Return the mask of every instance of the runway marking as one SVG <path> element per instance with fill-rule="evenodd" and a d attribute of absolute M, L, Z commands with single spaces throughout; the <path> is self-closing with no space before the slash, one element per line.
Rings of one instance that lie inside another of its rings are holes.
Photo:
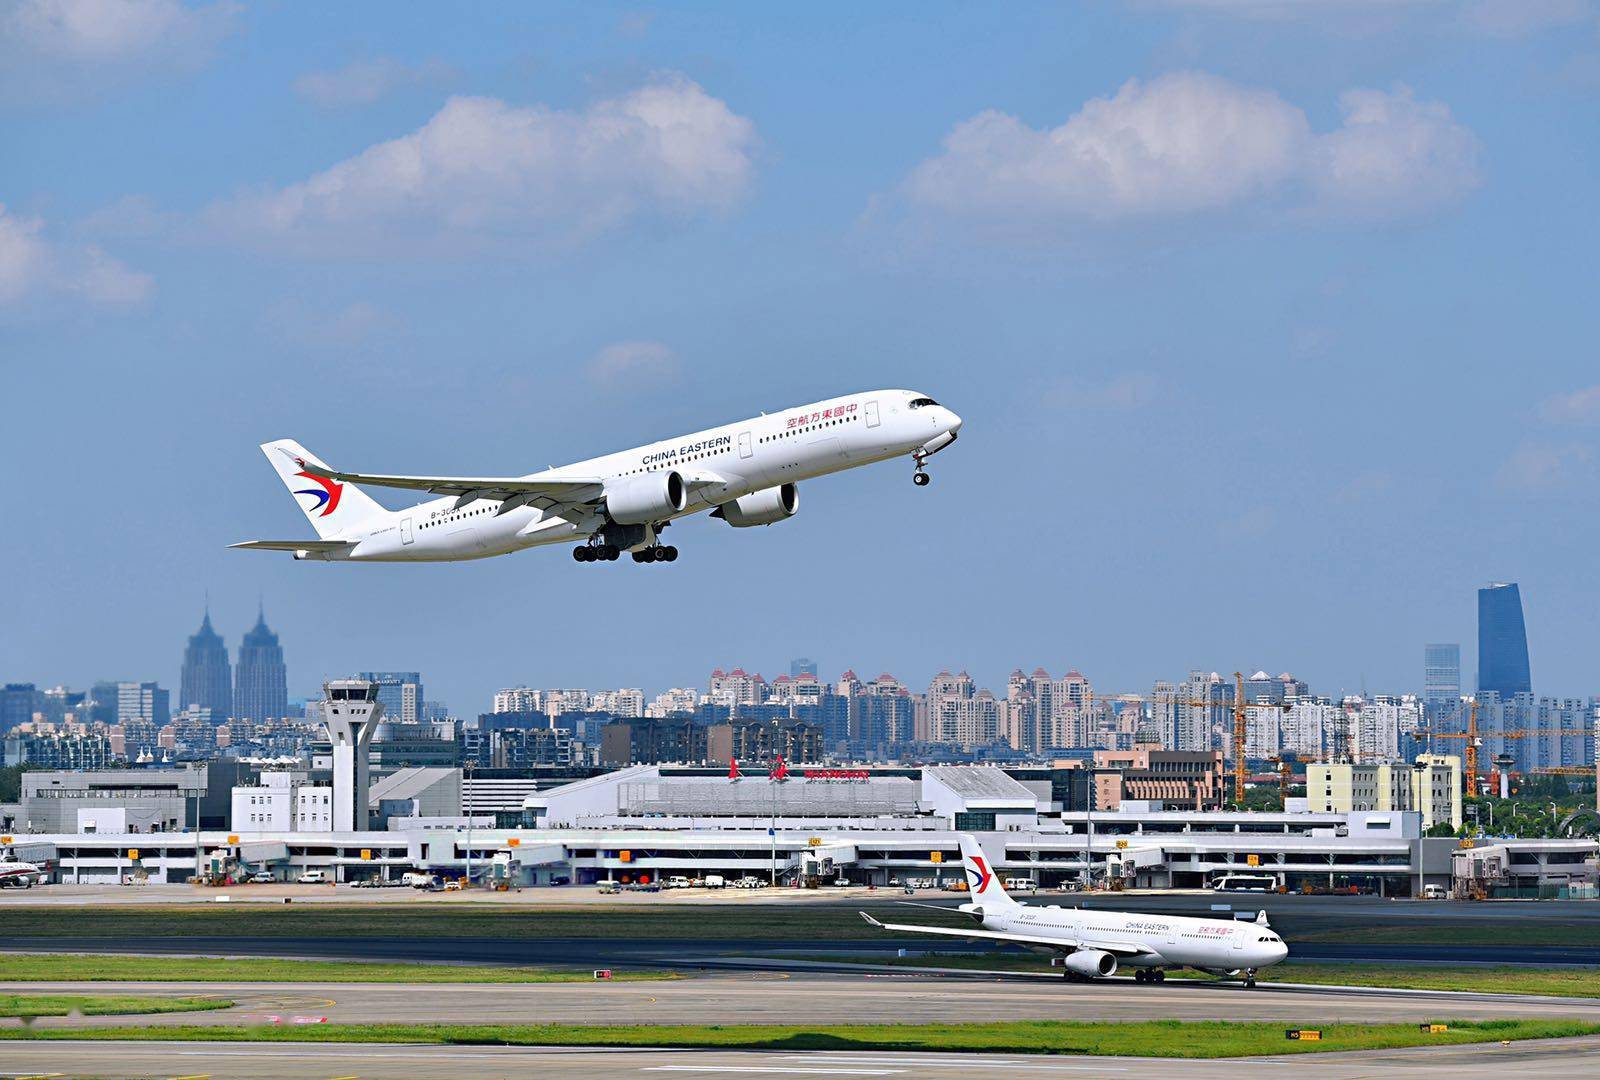
<path fill-rule="evenodd" d="M 831 1064 L 887 1064 L 924 1067 L 960 1068 L 971 1069 L 974 1060 L 920 1059 L 895 1058 L 888 1063 L 867 1059 L 842 1057 L 810 1058 L 794 1057 L 789 1060 L 818 1060 Z M 982 1060 L 983 1068 L 1007 1068 L 1025 1070 L 1101 1072 L 1127 1072 L 1126 1068 L 1091 1065 L 1076 1065 L 1034 1062 L 995 1060 L 984 1056 Z"/>
<path fill-rule="evenodd" d="M 690 1065 L 665 1065 L 641 1068 L 641 1071 L 681 1071 L 794 1074 L 870 1075 L 881 1076 L 903 1073 L 905 1069 L 860 1069 L 805 1067 Z"/>

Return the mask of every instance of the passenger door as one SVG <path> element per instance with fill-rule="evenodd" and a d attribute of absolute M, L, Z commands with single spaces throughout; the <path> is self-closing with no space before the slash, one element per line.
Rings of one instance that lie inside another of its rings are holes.
<path fill-rule="evenodd" d="M 401 524 L 401 541 L 403 546 L 412 544 L 414 540 L 412 519 L 408 516 L 402 519 Z"/>
<path fill-rule="evenodd" d="M 877 400 L 871 400 L 865 403 L 866 427 L 871 428 L 879 427 L 880 422 L 879 408 Z"/>
<path fill-rule="evenodd" d="M 738 439 L 739 455 L 740 459 L 747 459 L 751 457 L 753 452 L 752 447 L 752 440 L 750 432 L 740 432 Z"/>

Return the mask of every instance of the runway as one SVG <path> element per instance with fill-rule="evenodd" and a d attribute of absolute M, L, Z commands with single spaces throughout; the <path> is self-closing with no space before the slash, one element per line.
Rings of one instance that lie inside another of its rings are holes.
<path fill-rule="evenodd" d="M 7 940 L 15 951 L 339 958 L 371 960 L 453 962 L 489 964 L 661 967 L 674 968 L 721 954 L 745 956 L 790 955 L 798 959 L 819 954 L 858 956 L 863 962 L 894 955 L 901 947 L 923 953 L 931 948 L 927 938 L 841 939 L 820 948 L 816 941 L 777 937 L 768 939 L 588 938 L 427 937 L 169 936 L 127 935 L 107 938 L 77 935 L 43 937 L 17 936 Z M 1584 945 L 1498 945 L 1477 939 L 1471 944 L 1300 942 L 1290 939 L 1291 959 L 1382 963 L 1495 964 L 1511 966 L 1600 966 L 1600 947 Z M 939 951 L 1004 952 L 1013 956 L 1016 952 L 974 942 L 939 946 Z"/>
<path fill-rule="evenodd" d="M 668 981 L 522 984 L 174 983 L 4 983 L 0 992 L 214 995 L 236 1001 L 234 1008 L 207 1012 L 167 1014 L 132 1020 L 116 1017 L 40 1018 L 34 1027 L 152 1024 L 247 1026 L 298 1017 L 326 1019 L 329 1023 L 690 1024 L 707 1022 L 789 1024 L 901 1023 L 1043 1019 L 1085 1021 L 1123 1021 L 1151 1019 L 1268 1021 L 1310 1026 L 1338 1022 L 1418 1022 L 1453 1017 L 1480 1019 L 1527 1017 L 1592 1019 L 1600 1013 L 1600 1001 L 1590 999 L 1331 988 L 1244 987 L 1237 983 L 1183 980 L 1147 986 L 1118 978 L 1084 985 L 1057 978 L 1000 978 L 989 980 L 928 974 L 854 975 L 750 973 L 709 975 Z"/>
<path fill-rule="evenodd" d="M 670 1080 L 674 1077 L 891 1077 L 897 1080 L 958 1080 L 967 1075 L 1067 1078 L 1106 1076 L 1124 1080 L 1234 1080 L 1258 1076 L 1266 1080 L 1286 1074 L 1333 1079 L 1359 1075 L 1406 1080 L 1419 1077 L 1477 1080 L 1501 1080 L 1508 1075 L 1538 1074 L 1543 1080 L 1575 1080 L 1600 1074 L 1600 1037 L 1518 1043 L 1205 1061 L 1130 1058 L 928 1053 L 800 1052 L 749 1052 L 641 1050 L 611 1051 L 544 1047 L 236 1044 L 7 1043 L 1 1076 L 80 1074 L 99 1077 L 161 1077 L 205 1075 L 214 1080 L 302 1080 L 306 1077 L 427 1080 L 485 1080 L 509 1076 L 581 1075 L 588 1080 Z"/>

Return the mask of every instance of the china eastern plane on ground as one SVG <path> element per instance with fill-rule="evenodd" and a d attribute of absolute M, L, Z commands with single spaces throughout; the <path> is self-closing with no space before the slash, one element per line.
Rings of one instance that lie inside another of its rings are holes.
<path fill-rule="evenodd" d="M 1253 921 L 1205 919 L 1019 904 L 1008 895 L 980 846 L 971 835 L 961 835 L 960 846 L 971 898 L 958 909 L 972 917 L 982 929 L 971 929 L 882 923 L 863 912 L 862 919 L 884 930 L 1013 943 L 1039 951 L 1063 953 L 1066 977 L 1083 980 L 1112 976 L 1121 966 L 1132 969 L 1137 982 L 1163 981 L 1165 970 L 1188 967 L 1219 976 L 1243 976 L 1246 986 L 1254 986 L 1257 971 L 1285 960 L 1288 947 L 1269 926 L 1263 909 Z"/>
<path fill-rule="evenodd" d="M 450 561 L 483 558 L 537 546 L 575 542 L 574 556 L 579 562 L 616 561 L 625 550 L 637 562 L 674 561 L 678 549 L 660 542 L 661 531 L 678 518 L 705 511 L 735 527 L 765 526 L 792 517 L 798 509 L 798 482 L 904 455 L 913 460 L 916 484 L 926 485 L 925 459 L 955 441 L 962 420 L 930 397 L 910 390 L 879 390 L 830 399 L 528 475 L 512 477 L 452 477 L 367 474 L 334 470 L 291 439 L 268 442 L 261 447 L 319 535 L 317 540 L 257 540 L 232 545 L 236 548 L 293 552 L 295 559 L 334 561 Z M 356 485 L 424 491 L 441 497 L 407 509 L 388 511 Z"/>

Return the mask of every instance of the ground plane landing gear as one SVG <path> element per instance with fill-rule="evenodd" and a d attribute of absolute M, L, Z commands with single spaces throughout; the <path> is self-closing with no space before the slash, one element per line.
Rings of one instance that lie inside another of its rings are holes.
<path fill-rule="evenodd" d="M 1134 973 L 1134 978 L 1135 982 L 1144 983 L 1155 983 L 1164 981 L 1165 974 L 1164 969 L 1155 968 L 1151 969 L 1136 969 Z"/>
<path fill-rule="evenodd" d="M 581 562 L 616 561 L 620 556 L 620 550 L 616 545 L 604 544 L 579 545 L 573 549 L 573 556 L 576 561 Z"/>
<path fill-rule="evenodd" d="M 679 550 L 673 545 L 655 545 L 650 547 L 639 549 L 631 553 L 633 560 L 637 563 L 664 562 L 672 562 L 677 560 Z"/>

